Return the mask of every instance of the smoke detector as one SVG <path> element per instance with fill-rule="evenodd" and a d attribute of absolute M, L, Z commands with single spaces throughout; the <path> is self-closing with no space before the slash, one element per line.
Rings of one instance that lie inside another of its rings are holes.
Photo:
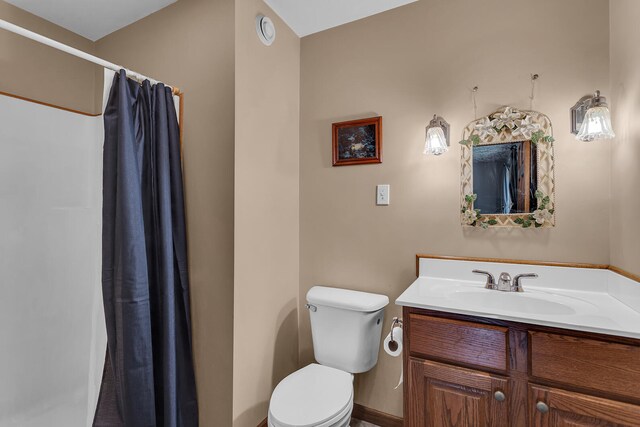
<path fill-rule="evenodd" d="M 267 46 L 271 45 L 275 39 L 276 35 L 276 30 L 274 25 L 271 19 L 263 15 L 258 15 L 256 18 L 256 30 L 259 38 L 262 43 Z"/>

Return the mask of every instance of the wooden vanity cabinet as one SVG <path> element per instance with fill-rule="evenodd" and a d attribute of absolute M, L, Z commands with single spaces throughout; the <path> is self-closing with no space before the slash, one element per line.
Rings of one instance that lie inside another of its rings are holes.
<path fill-rule="evenodd" d="M 472 370 L 426 360 L 411 359 L 411 382 L 418 386 L 410 409 L 413 416 L 413 425 L 428 426 L 493 426 L 508 427 L 509 413 L 506 398 L 508 391 L 508 379 L 480 371 Z"/>
<path fill-rule="evenodd" d="M 403 311 L 404 323 L 404 367 L 405 371 L 404 398 L 404 425 L 408 427 L 640 427 L 640 340 L 585 333 L 405 307 Z"/>
<path fill-rule="evenodd" d="M 569 391 L 534 385 L 529 385 L 529 402 L 531 427 L 540 427 L 615 426 L 640 426 L 640 406 Z M 548 406 L 548 412 L 542 412 L 535 406 L 542 402 Z"/>

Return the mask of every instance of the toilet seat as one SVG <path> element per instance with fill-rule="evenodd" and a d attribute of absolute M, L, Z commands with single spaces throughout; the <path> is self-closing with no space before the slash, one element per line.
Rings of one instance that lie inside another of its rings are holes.
<path fill-rule="evenodd" d="M 334 368 L 316 364 L 311 364 L 288 376 L 280 382 L 273 392 L 269 407 L 269 425 L 275 427 L 324 427 L 348 425 L 349 419 L 353 405 L 353 383 L 351 374 Z"/>

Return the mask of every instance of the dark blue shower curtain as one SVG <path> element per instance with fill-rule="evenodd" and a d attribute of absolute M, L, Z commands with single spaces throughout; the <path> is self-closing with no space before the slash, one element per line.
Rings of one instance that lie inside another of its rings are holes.
<path fill-rule="evenodd" d="M 104 117 L 105 132 L 103 184 L 102 281 L 108 344 L 100 395 L 94 421 L 95 427 L 189 427 L 198 425 L 198 414 L 192 356 L 184 206 L 178 122 L 170 88 L 161 84 L 151 85 L 147 80 L 141 85 L 127 78 L 123 70 L 115 75 Z"/>

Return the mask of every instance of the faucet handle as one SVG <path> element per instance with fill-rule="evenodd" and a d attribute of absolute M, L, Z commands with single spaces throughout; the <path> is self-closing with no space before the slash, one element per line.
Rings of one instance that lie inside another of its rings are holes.
<path fill-rule="evenodd" d="M 495 289 L 496 285 L 494 276 L 489 272 L 481 270 L 472 270 L 472 273 L 485 275 L 487 279 L 486 281 L 485 288 L 490 289 Z"/>
<path fill-rule="evenodd" d="M 516 275 L 513 279 L 513 282 L 511 286 L 511 290 L 517 292 L 523 292 L 524 290 L 521 284 L 521 279 L 524 278 L 537 278 L 539 274 L 533 273 L 529 273 L 525 274 L 520 274 Z"/>

